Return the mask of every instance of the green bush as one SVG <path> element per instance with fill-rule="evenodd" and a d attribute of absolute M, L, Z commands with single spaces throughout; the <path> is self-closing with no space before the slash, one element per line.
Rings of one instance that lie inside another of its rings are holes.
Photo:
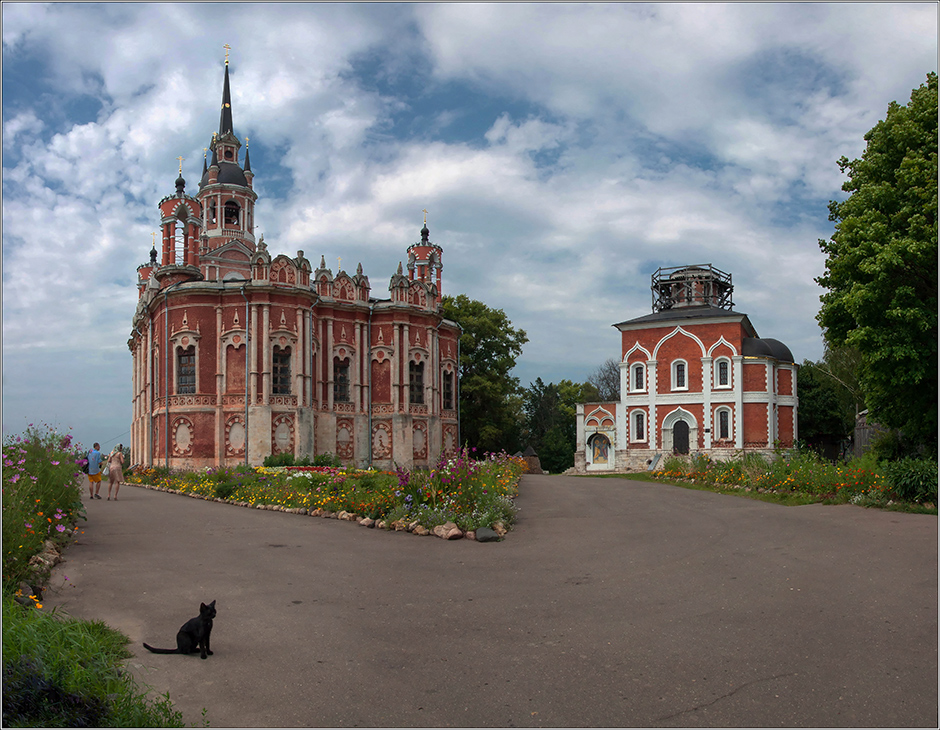
<path fill-rule="evenodd" d="M 320 454 L 314 457 L 311 466 L 340 467 L 342 464 L 341 460 L 337 457 L 330 453 L 323 453 L 325 454 Z"/>
<path fill-rule="evenodd" d="M 214 493 L 217 498 L 223 499 L 227 499 L 232 496 L 236 489 L 236 485 L 230 482 L 218 483 L 214 488 Z"/>
<path fill-rule="evenodd" d="M 936 461 L 923 458 L 919 459 L 908 458 L 886 463 L 882 468 L 883 474 L 897 495 L 901 500 L 913 502 L 936 502 L 938 491 L 938 465 Z"/>
<path fill-rule="evenodd" d="M 266 457 L 263 462 L 263 466 L 268 467 L 295 466 L 295 461 L 293 453 L 281 453 L 279 454 L 272 454 Z"/>

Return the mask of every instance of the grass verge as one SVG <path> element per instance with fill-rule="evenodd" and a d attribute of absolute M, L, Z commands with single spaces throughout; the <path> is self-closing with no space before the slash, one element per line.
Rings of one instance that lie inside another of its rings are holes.
<path fill-rule="evenodd" d="M 9 596 L 3 596 L 3 727 L 183 727 L 182 714 L 174 709 L 167 696 L 154 700 L 149 698 L 122 667 L 122 662 L 131 656 L 126 648 L 129 638 L 98 621 L 81 621 L 22 606 Z"/>

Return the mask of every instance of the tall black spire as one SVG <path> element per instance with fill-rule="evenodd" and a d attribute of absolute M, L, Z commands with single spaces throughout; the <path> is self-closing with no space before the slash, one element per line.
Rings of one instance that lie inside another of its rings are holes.
<path fill-rule="evenodd" d="M 234 133 L 232 117 L 230 88 L 228 59 L 226 57 L 224 76 L 224 82 L 221 111 L 219 133 L 220 137 L 228 133 Z"/>

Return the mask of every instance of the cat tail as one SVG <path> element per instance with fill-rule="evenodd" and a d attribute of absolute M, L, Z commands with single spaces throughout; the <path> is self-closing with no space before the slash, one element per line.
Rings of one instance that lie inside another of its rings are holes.
<path fill-rule="evenodd" d="M 146 643 L 143 643 L 143 646 L 150 651 L 154 653 L 163 654 L 172 654 L 179 653 L 179 649 L 166 649 L 156 648 L 151 646 Z"/>

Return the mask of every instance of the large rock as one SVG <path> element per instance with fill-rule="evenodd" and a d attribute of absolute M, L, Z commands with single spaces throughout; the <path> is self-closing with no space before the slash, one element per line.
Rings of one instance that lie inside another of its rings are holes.
<path fill-rule="evenodd" d="M 499 541 L 499 535 L 492 529 L 488 527 L 480 527 L 475 532 L 476 541 L 482 542 Z"/>

